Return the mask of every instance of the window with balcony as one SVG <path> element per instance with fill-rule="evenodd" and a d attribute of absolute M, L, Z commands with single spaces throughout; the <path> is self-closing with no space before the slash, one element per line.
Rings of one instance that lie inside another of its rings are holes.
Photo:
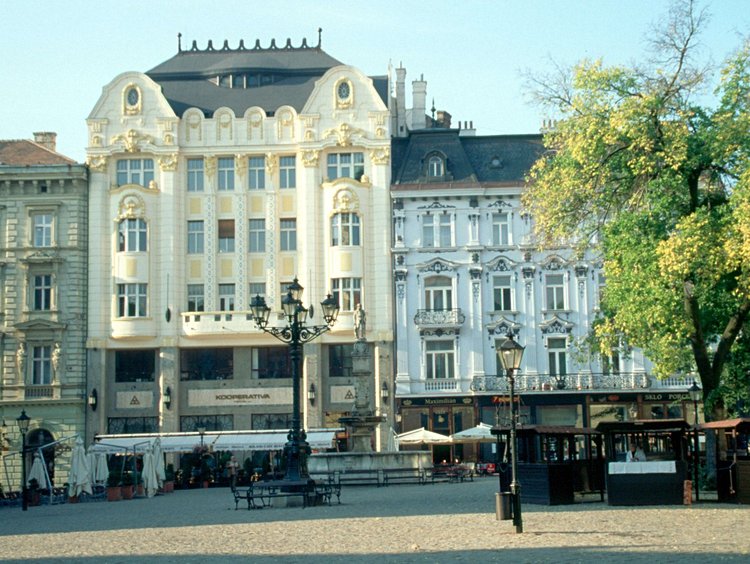
<path fill-rule="evenodd" d="M 265 157 L 250 157 L 248 163 L 248 188 L 251 190 L 261 190 L 265 189 Z"/>
<path fill-rule="evenodd" d="M 281 189 L 291 189 L 296 188 L 296 156 L 280 156 L 279 171 L 279 184 Z"/>
<path fill-rule="evenodd" d="M 289 347 L 257 347 L 252 349 L 252 363 L 251 370 L 253 378 L 262 379 L 272 379 L 291 378 L 291 361 L 289 355 Z"/>
<path fill-rule="evenodd" d="M 39 248 L 51 247 L 53 244 L 53 215 L 50 213 L 36 213 L 31 216 L 32 226 L 32 243 L 34 247 Z"/>
<path fill-rule="evenodd" d="M 135 218 L 120 220 L 118 232 L 118 252 L 145 252 L 147 249 L 147 227 L 146 223 L 143 219 Z"/>
<path fill-rule="evenodd" d="M 32 385 L 49 385 L 52 381 L 52 347 L 48 345 L 41 346 L 32 346 Z"/>
<path fill-rule="evenodd" d="M 545 279 L 546 305 L 547 310 L 565 310 L 565 295 L 564 274 L 548 274 Z"/>
<path fill-rule="evenodd" d="M 280 219 L 280 251 L 293 251 L 297 250 L 296 223 L 296 219 Z"/>
<path fill-rule="evenodd" d="M 549 338 L 547 342 L 548 353 L 549 371 L 552 376 L 563 376 L 567 374 L 566 350 L 567 348 L 565 338 Z"/>
<path fill-rule="evenodd" d="M 193 221 L 188 221 L 187 226 L 187 254 L 202 254 L 204 251 L 204 222 L 201 220 L 195 220 Z"/>
<path fill-rule="evenodd" d="M 41 274 L 39 275 L 34 275 L 32 279 L 32 309 L 35 311 L 48 311 L 52 309 L 52 274 Z"/>
<path fill-rule="evenodd" d="M 249 234 L 248 251 L 251 253 L 261 253 L 265 252 L 265 219 L 249 219 Z"/>
<path fill-rule="evenodd" d="M 425 375 L 427 380 L 440 379 L 450 379 L 455 378 L 455 368 L 454 361 L 455 357 L 454 346 L 454 341 L 440 340 L 429 340 L 425 342 Z"/>
<path fill-rule="evenodd" d="M 495 246 L 505 246 L 510 245 L 512 241 L 511 234 L 510 214 L 505 212 L 501 213 L 494 213 L 492 216 L 492 244 Z"/>
<path fill-rule="evenodd" d="M 425 214 L 422 218 L 423 240 L 423 247 L 448 247 L 452 246 L 453 223 L 453 218 L 451 214 L 445 213 L 440 214 Z"/>
<path fill-rule="evenodd" d="M 188 192 L 204 192 L 204 162 L 202 158 L 187 159 L 187 186 Z"/>
<path fill-rule="evenodd" d="M 493 295 L 494 311 L 501 312 L 513 311 L 511 276 L 509 275 L 493 276 Z"/>
<path fill-rule="evenodd" d="M 187 289 L 187 312 L 201 312 L 205 311 L 204 284 L 188 284 Z"/>
<path fill-rule="evenodd" d="M 117 316 L 121 318 L 139 318 L 148 316 L 147 307 L 148 302 L 147 297 L 147 284 L 139 283 L 131 283 L 127 284 L 117 284 Z"/>
<path fill-rule="evenodd" d="M 234 191 L 235 176 L 234 157 L 223 157 L 218 159 L 217 164 L 217 185 L 218 191 Z"/>
<path fill-rule="evenodd" d="M 355 213 L 337 213 L 332 216 L 331 221 L 331 246 L 360 246 L 360 223 L 359 216 Z"/>
<path fill-rule="evenodd" d="M 218 221 L 218 253 L 233 253 L 235 250 L 235 221 L 232 219 L 224 219 Z"/>
<path fill-rule="evenodd" d="M 145 349 L 143 350 L 121 350 L 115 351 L 115 382 L 153 382 L 155 378 L 155 365 L 156 352 L 152 349 Z"/>
<path fill-rule="evenodd" d="M 235 307 L 235 284 L 219 284 L 219 310 L 223 312 L 234 311 Z"/>
<path fill-rule="evenodd" d="M 449 310 L 453 308 L 452 295 L 452 282 L 451 278 L 442 276 L 434 276 L 426 279 L 424 283 L 425 291 L 425 309 L 433 311 L 440 310 Z"/>
<path fill-rule="evenodd" d="M 153 159 L 119 159 L 116 165 L 116 177 L 118 186 L 122 186 L 128 184 L 134 184 L 146 187 L 154 180 L 154 166 Z"/>
<path fill-rule="evenodd" d="M 359 181 L 364 174 L 364 154 L 359 151 L 354 153 L 336 153 L 327 155 L 327 176 L 329 180 L 334 180 L 340 178 L 351 178 Z"/>
<path fill-rule="evenodd" d="M 335 278 L 331 280 L 332 297 L 337 300 L 341 311 L 354 311 L 357 304 L 361 303 L 361 278 Z"/>
<path fill-rule="evenodd" d="M 180 352 L 181 380 L 218 380 L 233 379 L 233 348 L 183 348 Z"/>

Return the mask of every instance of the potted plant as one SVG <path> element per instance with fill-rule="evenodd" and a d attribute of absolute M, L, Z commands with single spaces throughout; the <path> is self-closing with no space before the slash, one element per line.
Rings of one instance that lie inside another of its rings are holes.
<path fill-rule="evenodd" d="M 174 465 L 170 463 L 166 466 L 165 471 L 165 480 L 163 484 L 163 489 L 165 493 L 172 493 L 174 490 L 175 474 Z"/>
<path fill-rule="evenodd" d="M 204 459 L 201 464 L 200 469 L 200 475 L 202 483 L 203 488 L 209 488 L 209 483 L 211 476 L 211 469 L 206 459 Z"/>
<path fill-rule="evenodd" d="M 28 506 L 37 506 L 41 505 L 41 494 L 39 484 L 35 478 L 31 478 L 28 482 Z"/>
<path fill-rule="evenodd" d="M 107 501 L 118 501 L 122 499 L 121 488 L 121 476 L 120 472 L 116 470 L 113 470 L 109 472 L 107 480 Z"/>
<path fill-rule="evenodd" d="M 133 474 L 130 472 L 125 472 L 122 476 L 121 485 L 121 489 L 122 499 L 133 499 L 135 491 Z"/>

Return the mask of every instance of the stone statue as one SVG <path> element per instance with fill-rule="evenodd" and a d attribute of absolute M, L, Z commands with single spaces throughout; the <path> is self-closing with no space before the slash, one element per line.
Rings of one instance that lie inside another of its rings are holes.
<path fill-rule="evenodd" d="M 20 342 L 16 353 L 17 367 L 19 378 L 23 379 L 24 378 L 26 358 L 27 352 L 26 354 L 25 342 Z"/>
<path fill-rule="evenodd" d="M 358 302 L 355 309 L 353 318 L 354 324 L 354 329 L 357 340 L 365 341 L 366 325 L 366 315 L 365 311 Z"/>
<path fill-rule="evenodd" d="M 55 377 L 57 377 L 59 370 L 62 352 L 60 343 L 56 342 L 53 349 L 52 354 L 52 365 Z"/>

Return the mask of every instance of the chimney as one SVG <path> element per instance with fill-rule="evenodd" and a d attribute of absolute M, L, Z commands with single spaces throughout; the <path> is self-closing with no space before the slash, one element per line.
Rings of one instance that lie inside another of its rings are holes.
<path fill-rule="evenodd" d="M 412 81 L 413 108 L 412 109 L 412 129 L 425 129 L 426 125 L 426 119 L 425 115 L 426 111 L 426 80 L 425 82 L 422 74 L 419 80 Z"/>
<path fill-rule="evenodd" d="M 34 141 L 38 144 L 43 146 L 51 151 L 56 152 L 56 138 L 57 134 L 54 132 L 34 132 Z"/>
<path fill-rule="evenodd" d="M 406 95 L 405 86 L 406 69 L 401 65 L 396 70 L 396 95 L 397 129 L 396 136 L 400 137 L 406 135 L 406 104 L 405 99 Z"/>
<path fill-rule="evenodd" d="M 476 129 L 474 128 L 473 121 L 463 121 L 463 125 L 459 125 L 460 130 L 459 134 L 461 137 L 474 136 L 476 135 Z M 458 123 L 461 124 L 461 122 Z"/>
<path fill-rule="evenodd" d="M 439 127 L 446 128 L 450 128 L 451 122 L 452 117 L 450 113 L 446 111 L 441 110 L 437 112 L 437 120 Z"/>

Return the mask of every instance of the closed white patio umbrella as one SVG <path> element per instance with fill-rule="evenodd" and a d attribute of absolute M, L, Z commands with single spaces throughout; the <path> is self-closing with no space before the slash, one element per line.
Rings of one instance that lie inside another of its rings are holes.
<path fill-rule="evenodd" d="M 82 439 L 78 437 L 72 451 L 71 466 L 68 478 L 69 488 L 68 493 L 71 498 L 79 495 L 84 492 L 90 495 L 92 493 L 90 472 L 88 460 L 83 443 Z"/>
<path fill-rule="evenodd" d="M 32 466 L 27 478 L 27 485 L 30 486 L 32 480 L 36 480 L 39 488 L 47 488 L 51 489 L 51 484 L 48 483 L 43 460 L 38 451 L 34 455 Z"/>
<path fill-rule="evenodd" d="M 161 439 L 157 438 L 154 442 L 153 447 L 153 455 L 158 483 L 158 487 L 162 486 L 166 478 L 164 462 L 164 457 L 161 446 Z"/>
<path fill-rule="evenodd" d="M 154 456 L 152 449 L 148 449 L 143 456 L 143 465 L 141 477 L 142 479 L 144 489 L 147 497 L 153 497 L 157 492 L 159 485 L 158 478 L 156 472 L 156 468 Z"/>

